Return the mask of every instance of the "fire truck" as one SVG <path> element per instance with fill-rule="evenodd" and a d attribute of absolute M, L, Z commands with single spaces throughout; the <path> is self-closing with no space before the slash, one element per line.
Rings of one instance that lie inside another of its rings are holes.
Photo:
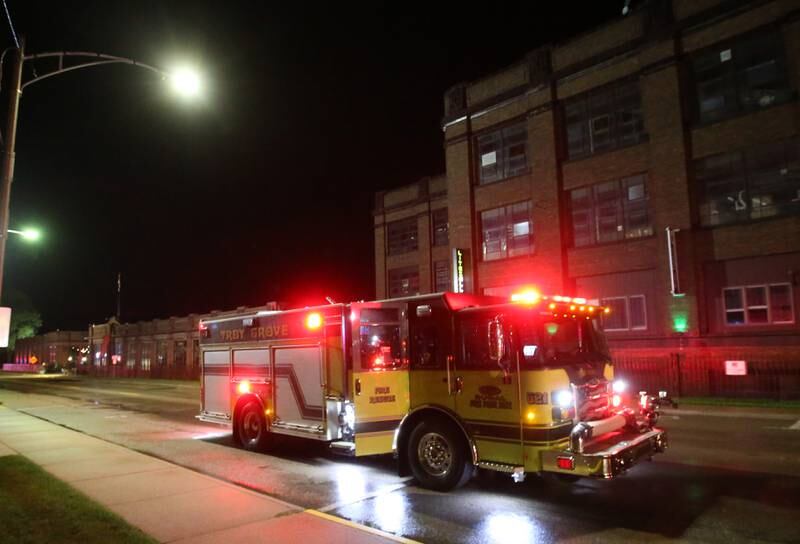
<path fill-rule="evenodd" d="M 610 310 L 578 298 L 542 295 L 528 290 L 509 299 L 467 294 L 443 293 L 377 301 L 336 304 L 282 311 L 259 311 L 203 320 L 200 324 L 202 368 L 200 420 L 231 425 L 235 441 L 247 450 L 263 450 L 275 435 L 288 435 L 327 443 L 334 452 L 358 457 L 394 453 L 402 476 L 410 473 L 425 488 L 447 491 L 465 483 L 478 468 L 504 472 L 520 482 L 528 473 L 553 474 L 560 478 L 591 477 L 609 479 L 621 475 L 640 460 L 650 458 L 667 447 L 667 434 L 655 426 L 660 404 L 669 400 L 663 392 L 657 396 L 626 391 L 625 382 L 613 379 L 613 368 L 602 329 L 602 316 Z"/>

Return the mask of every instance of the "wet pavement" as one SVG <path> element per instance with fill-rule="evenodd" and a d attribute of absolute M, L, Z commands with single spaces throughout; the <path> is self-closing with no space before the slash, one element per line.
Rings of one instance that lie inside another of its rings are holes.
<path fill-rule="evenodd" d="M 671 448 L 653 462 L 641 464 L 621 479 L 608 482 L 584 481 L 569 485 L 530 477 L 519 485 L 501 474 L 482 474 L 464 488 L 445 494 L 419 489 L 410 479 L 397 477 L 394 460 L 388 456 L 357 460 L 337 457 L 318 445 L 299 440 L 282 439 L 263 455 L 235 449 L 226 428 L 196 421 L 198 388 L 196 382 L 102 380 L 4 377 L 0 378 L 0 401 L 7 406 L 170 461 L 203 472 L 307 508 L 313 508 L 395 534 L 426 542 L 509 542 L 658 541 L 670 539 L 693 542 L 800 542 L 800 427 L 796 424 L 800 414 L 769 416 L 714 417 L 700 414 L 664 416 L 661 425 L 670 431 Z"/>

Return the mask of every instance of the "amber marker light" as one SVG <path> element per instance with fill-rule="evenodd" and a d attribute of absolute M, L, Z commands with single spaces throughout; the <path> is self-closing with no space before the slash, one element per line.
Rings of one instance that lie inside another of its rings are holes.
<path fill-rule="evenodd" d="M 305 323 L 307 328 L 311 330 L 315 330 L 320 328 L 322 324 L 322 315 L 316 312 L 313 312 L 308 315 Z"/>
<path fill-rule="evenodd" d="M 606 307 L 605 309 L 604 307 L 604 313 L 606 314 L 610 314 L 611 310 L 610 307 Z"/>
<path fill-rule="evenodd" d="M 556 304 L 554 303 L 550 303 L 549 305 L 549 309 L 551 309 L 551 310 L 556 308 Z"/>

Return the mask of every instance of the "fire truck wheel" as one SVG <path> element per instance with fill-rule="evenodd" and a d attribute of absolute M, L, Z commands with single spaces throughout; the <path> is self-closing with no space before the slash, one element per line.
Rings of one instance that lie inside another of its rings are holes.
<path fill-rule="evenodd" d="M 408 443 L 408 457 L 411 470 L 416 480 L 425 488 L 441 491 L 446 491 L 459 487 L 469 480 L 473 472 L 473 466 L 468 458 L 468 449 L 463 438 L 453 426 L 439 420 L 421 422 L 412 430 Z"/>
<path fill-rule="evenodd" d="M 266 447 L 268 431 L 266 422 L 259 403 L 255 401 L 250 401 L 242 407 L 238 415 L 236 426 L 236 435 L 241 446 L 245 449 L 251 451 L 258 451 L 262 450 Z"/>

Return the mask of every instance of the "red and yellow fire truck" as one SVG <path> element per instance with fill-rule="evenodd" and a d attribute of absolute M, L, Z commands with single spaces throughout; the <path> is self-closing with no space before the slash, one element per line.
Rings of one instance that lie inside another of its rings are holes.
<path fill-rule="evenodd" d="M 661 397 L 627 393 L 623 381 L 613 381 L 613 369 L 600 323 L 605 309 L 579 298 L 541 296 L 531 290 L 507 300 L 495 297 L 444 293 L 389 300 L 330 305 L 292 310 L 245 313 L 201 321 L 202 388 L 200 420 L 232 425 L 234 439 L 246 449 L 260 450 L 278 433 L 325 442 L 336 452 L 356 456 L 395 453 L 401 474 L 412 473 L 422 486 L 440 490 L 451 489 L 468 481 L 476 467 L 509 473 L 519 482 L 529 472 L 612 479 L 640 461 L 666 449 L 666 432 L 655 427 Z"/>

